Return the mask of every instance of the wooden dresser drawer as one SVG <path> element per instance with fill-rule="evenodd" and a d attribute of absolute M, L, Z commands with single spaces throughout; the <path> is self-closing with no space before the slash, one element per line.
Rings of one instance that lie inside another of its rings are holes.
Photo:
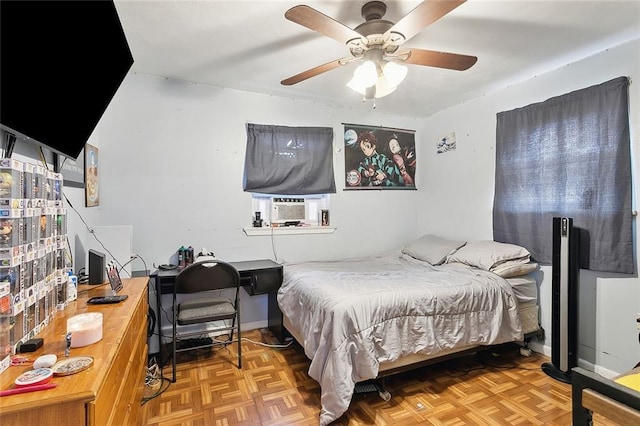
<path fill-rule="evenodd" d="M 144 386 L 144 377 L 141 372 L 146 372 L 146 350 L 147 330 L 146 315 L 148 304 L 145 298 L 141 298 L 135 310 L 129 319 L 130 322 L 117 350 L 117 354 L 109 371 L 103 387 L 95 401 L 95 425 L 123 425 L 128 424 L 126 419 L 134 419 L 139 411 L 140 399 L 135 400 L 137 395 L 142 393 L 140 386 Z"/>

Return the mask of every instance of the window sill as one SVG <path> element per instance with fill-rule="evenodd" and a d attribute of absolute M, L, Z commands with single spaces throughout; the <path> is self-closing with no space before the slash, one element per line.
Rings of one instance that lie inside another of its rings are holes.
<path fill-rule="evenodd" d="M 259 228 L 255 227 L 244 227 L 243 229 L 244 233 L 248 236 L 279 235 L 317 234 L 325 234 L 334 233 L 337 228 L 330 226 L 291 226 L 287 227 L 263 227 Z"/>

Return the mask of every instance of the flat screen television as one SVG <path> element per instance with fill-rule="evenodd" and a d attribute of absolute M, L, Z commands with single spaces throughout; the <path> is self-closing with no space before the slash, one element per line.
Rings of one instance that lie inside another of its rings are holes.
<path fill-rule="evenodd" d="M 0 6 L 0 51 L 1 55 L 0 86 L 0 125 L 4 131 L 45 146 L 57 153 L 73 159 L 77 158 L 133 63 L 133 59 L 113 1 L 1 1 Z"/>

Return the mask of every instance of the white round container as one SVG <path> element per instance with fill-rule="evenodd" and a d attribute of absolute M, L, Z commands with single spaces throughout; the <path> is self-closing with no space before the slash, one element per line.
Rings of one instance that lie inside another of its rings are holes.
<path fill-rule="evenodd" d="M 67 333 L 71 333 L 71 347 L 81 347 L 90 345 L 99 341 L 102 339 L 102 334 L 103 317 L 102 313 L 93 312 L 75 315 L 67 320 Z"/>
<path fill-rule="evenodd" d="M 19 387 L 22 386 L 31 386 L 44 384 L 49 382 L 53 375 L 53 370 L 50 368 L 39 368 L 27 371 L 15 379 L 15 385 Z"/>

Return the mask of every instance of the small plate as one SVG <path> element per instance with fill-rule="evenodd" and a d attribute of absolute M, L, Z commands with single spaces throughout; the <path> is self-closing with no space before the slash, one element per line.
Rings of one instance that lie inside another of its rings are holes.
<path fill-rule="evenodd" d="M 83 371 L 87 369 L 92 365 L 94 361 L 93 357 L 89 356 L 78 356 L 76 357 L 72 357 L 59 361 L 51 367 L 55 376 L 64 376 L 74 374 Z"/>

